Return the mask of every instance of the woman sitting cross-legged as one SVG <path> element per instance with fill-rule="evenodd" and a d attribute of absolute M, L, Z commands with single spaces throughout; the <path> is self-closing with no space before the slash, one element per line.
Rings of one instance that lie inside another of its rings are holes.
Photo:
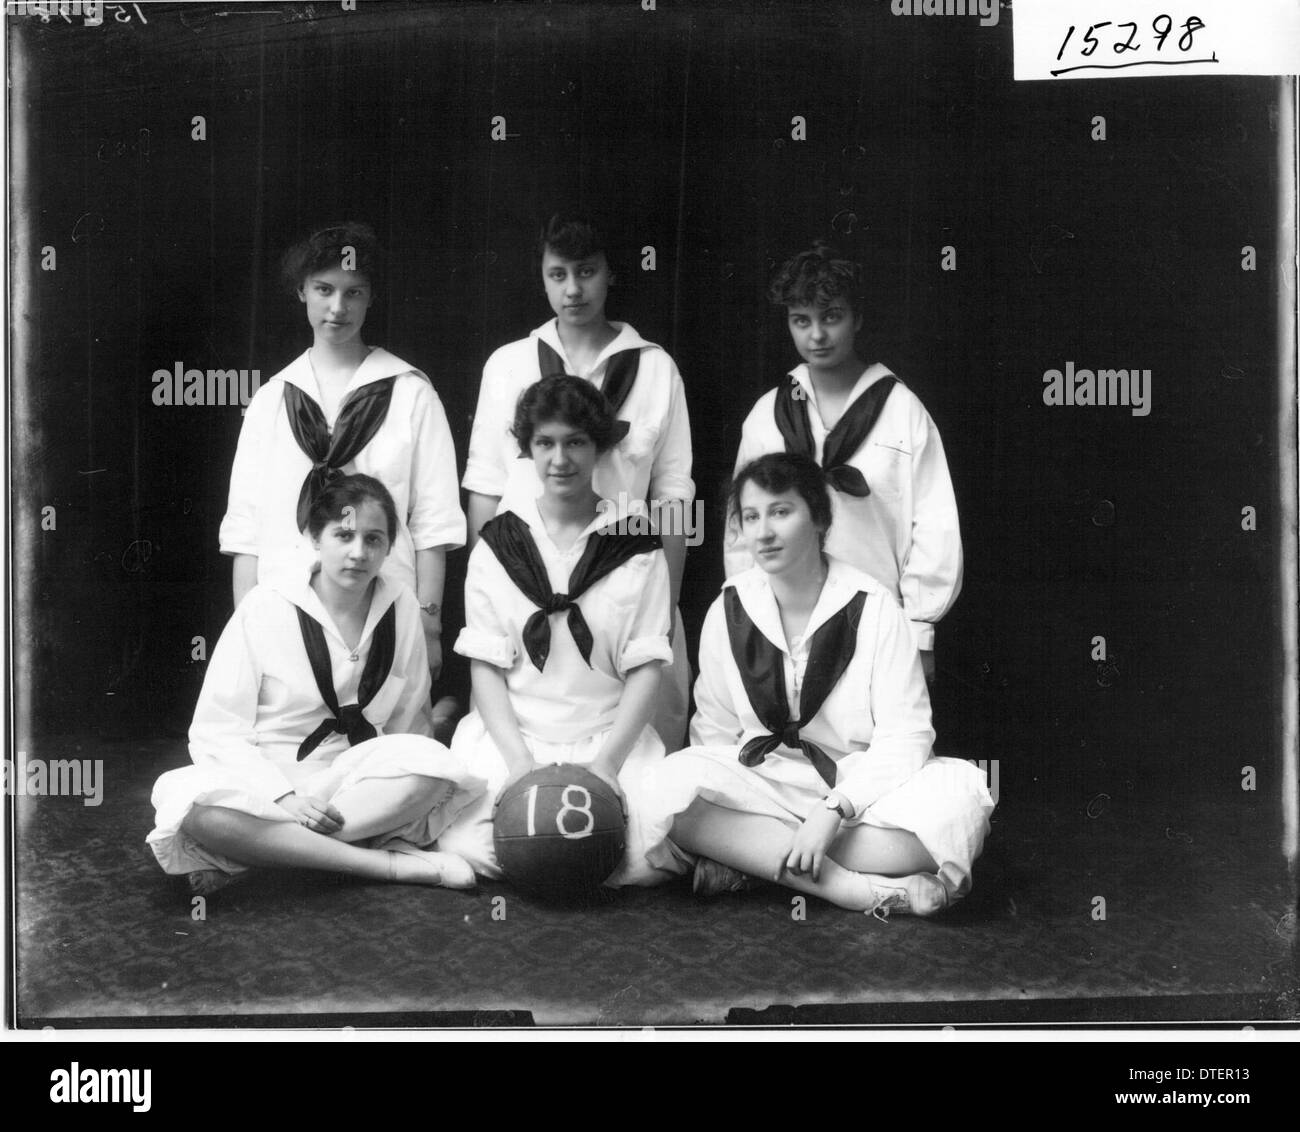
<path fill-rule="evenodd" d="M 521 486 L 504 498 L 501 512 L 487 522 L 469 561 L 465 594 L 466 622 L 455 650 L 471 659 L 475 710 L 458 724 L 451 750 L 488 783 L 488 792 L 464 812 L 444 835 L 443 847 L 468 859 L 482 877 L 502 876 L 493 841 L 493 805 L 508 786 L 537 768 L 555 764 L 583 765 L 623 797 L 627 821 L 625 854 L 606 886 L 662 884 L 671 874 L 650 867 L 644 854 L 642 811 L 647 788 L 665 750 L 650 720 L 659 691 L 661 669 L 673 659 L 668 637 L 672 613 L 667 562 L 658 537 L 627 530 L 627 512 L 595 492 L 592 475 L 601 454 L 609 451 L 626 429 L 602 393 L 581 378 L 555 374 L 527 388 L 517 403 L 513 429 L 521 457 L 530 460 L 541 487 Z"/>
<path fill-rule="evenodd" d="M 295 584 L 285 579 L 255 586 L 237 608 L 214 650 L 190 731 L 190 753 L 195 765 L 167 772 L 155 784 L 156 827 L 146 838 L 165 872 L 187 875 L 194 893 L 211 893 L 251 867 L 317 868 L 374 880 L 465 888 L 474 885 L 474 872 L 460 856 L 428 850 L 446 825 L 484 788 L 432 734 L 429 673 L 417 597 L 406 585 L 388 581 L 379 574 L 399 528 L 394 501 L 384 486 L 368 475 L 349 475 L 332 482 L 314 500 L 307 525 L 321 567 Z"/>
<path fill-rule="evenodd" d="M 933 915 L 969 890 L 972 865 L 981 850 L 993 804 L 981 773 L 967 761 L 934 757 L 929 701 L 918 653 L 906 619 L 891 594 L 877 581 L 822 552 L 832 513 L 823 470 L 806 456 L 780 453 L 761 457 L 737 472 L 730 502 L 756 566 L 730 579 L 706 617 L 701 639 L 692 746 L 665 759 L 657 768 L 647 859 L 662 869 L 695 863 L 695 890 L 709 894 L 747 886 L 749 877 L 771 880 L 853 910 Z"/>

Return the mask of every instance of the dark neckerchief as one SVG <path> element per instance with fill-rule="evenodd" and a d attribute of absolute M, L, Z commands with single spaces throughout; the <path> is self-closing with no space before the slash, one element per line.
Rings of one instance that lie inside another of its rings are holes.
<path fill-rule="evenodd" d="M 296 609 L 303 640 L 319 694 L 332 716 L 321 723 L 300 745 L 296 759 L 301 762 L 332 732 L 346 735 L 349 747 L 374 738 L 378 732 L 362 713 L 389 676 L 395 654 L 396 608 L 395 602 L 384 613 L 376 626 L 358 687 L 358 703 L 340 707 L 334 685 L 332 666 L 327 643 L 320 623 L 301 608 Z"/>
<path fill-rule="evenodd" d="M 594 638 L 576 600 L 591 586 L 637 555 L 661 549 L 660 537 L 653 535 L 593 532 L 588 538 L 587 546 L 570 576 L 567 594 L 555 594 L 552 590 L 545 565 L 528 524 L 513 512 L 505 511 L 483 525 L 481 535 L 520 592 L 539 609 L 528 618 L 522 632 L 523 641 L 531 661 L 540 672 L 544 669 L 551 646 L 550 615 L 567 611 L 568 628 L 584 660 L 590 668 Z"/>
<path fill-rule="evenodd" d="M 849 406 L 825 439 L 822 465 L 831 486 L 844 493 L 859 498 L 869 496 L 870 490 L 862 473 L 848 463 L 869 435 L 898 379 L 891 373 L 879 379 Z M 788 451 L 815 459 L 815 443 L 812 433 L 807 391 L 792 378 L 777 388 L 775 400 L 775 422 Z"/>
<path fill-rule="evenodd" d="M 780 745 L 802 751 L 829 788 L 836 786 L 836 762 L 815 744 L 800 737 L 800 731 L 814 718 L 846 670 L 855 653 L 857 634 L 866 595 L 860 591 L 815 632 L 809 644 L 809 657 L 800 694 L 801 718 L 791 721 L 784 672 L 784 653 L 757 628 L 746 610 L 734 586 L 724 590 L 724 606 L 731 651 L 752 709 L 769 734 L 751 739 L 740 750 L 739 761 L 750 768 L 763 762 L 767 754 Z"/>
<path fill-rule="evenodd" d="M 609 358 L 601 391 L 609 403 L 615 416 L 620 412 L 635 383 L 639 367 L 640 347 L 617 352 Z M 541 378 L 567 375 L 563 359 L 548 343 L 538 337 L 538 358 Z"/>
<path fill-rule="evenodd" d="M 356 458 L 369 443 L 383 424 L 389 409 L 395 377 L 389 377 L 365 385 L 351 392 L 340 409 L 332 435 L 319 404 L 293 383 L 285 382 L 285 404 L 289 425 L 297 444 L 313 463 L 301 487 L 296 514 L 299 531 L 305 529 L 311 506 L 320 493 L 331 481 L 340 477 L 344 466 Z"/>

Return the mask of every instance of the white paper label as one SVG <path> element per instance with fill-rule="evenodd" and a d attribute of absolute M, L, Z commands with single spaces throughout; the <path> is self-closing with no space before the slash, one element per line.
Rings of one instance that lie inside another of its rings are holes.
<path fill-rule="evenodd" d="M 1295 74 L 1300 68 L 1300 2 L 1293 0 L 1017 0 L 1012 13 L 1016 80 L 1027 80 L 1247 74 L 1268 75 Z"/>

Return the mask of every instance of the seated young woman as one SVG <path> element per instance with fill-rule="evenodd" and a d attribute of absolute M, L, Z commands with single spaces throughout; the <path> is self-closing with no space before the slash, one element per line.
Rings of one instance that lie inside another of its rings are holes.
<path fill-rule="evenodd" d="M 903 611 L 882 584 L 822 551 L 832 514 L 824 471 L 807 456 L 779 453 L 760 457 L 737 472 L 729 502 L 755 566 L 729 579 L 707 615 L 702 632 L 690 746 L 659 765 L 647 838 L 650 863 L 665 869 L 695 864 L 695 890 L 708 894 L 747 886 L 751 878 L 764 878 L 856 911 L 934 914 L 967 892 L 993 807 L 983 776 L 971 762 L 934 756 L 929 701 L 916 644 Z"/>
<path fill-rule="evenodd" d="M 165 872 L 187 875 L 194 893 L 212 893 L 252 867 L 326 869 L 371 880 L 465 888 L 474 885 L 474 872 L 463 859 L 430 849 L 446 824 L 484 788 L 432 734 L 429 671 L 418 600 L 411 588 L 379 574 L 400 527 L 393 497 L 377 479 L 349 474 L 323 487 L 311 506 L 307 527 L 320 569 L 254 586 L 240 603 L 213 651 L 189 735 L 193 765 L 165 773 L 154 786 L 156 826 L 147 839 Z"/>
<path fill-rule="evenodd" d="M 625 856 L 606 885 L 655 884 L 670 876 L 645 860 L 642 813 L 647 786 L 666 752 L 651 722 L 663 668 L 674 658 L 669 638 L 672 611 L 667 560 L 658 537 L 619 530 L 627 509 L 600 497 L 591 484 L 597 461 L 627 431 L 602 393 L 581 377 L 550 376 L 527 388 L 517 402 L 513 430 L 520 453 L 531 460 L 537 478 L 502 499 L 500 512 L 485 523 L 468 565 L 465 598 L 466 625 L 454 649 L 471 660 L 474 709 L 457 727 L 451 748 L 475 774 L 487 780 L 488 792 L 443 835 L 442 847 L 464 856 L 482 876 L 501 877 L 493 845 L 493 805 L 507 786 L 539 766 L 563 763 L 583 765 L 622 795 L 628 818 Z"/>

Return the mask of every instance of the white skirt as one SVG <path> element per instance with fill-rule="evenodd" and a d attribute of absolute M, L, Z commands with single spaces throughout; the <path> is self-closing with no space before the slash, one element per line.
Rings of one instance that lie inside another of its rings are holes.
<path fill-rule="evenodd" d="M 799 782 L 778 781 L 763 774 L 763 763 L 753 769 L 740 764 L 736 747 L 691 747 L 668 756 L 659 767 L 645 819 L 646 853 L 651 865 L 681 872 L 696 859 L 669 839 L 673 820 L 698 798 L 727 809 L 773 817 L 795 828 L 827 792 L 827 787 L 809 764 L 806 778 Z M 845 825 L 865 824 L 913 832 L 946 875 L 960 874 L 959 895 L 969 890 L 971 870 L 989 830 L 988 818 L 994 807 L 983 773 L 972 763 L 959 759 L 933 757 L 917 772 Z"/>
<path fill-rule="evenodd" d="M 439 841 L 440 848 L 466 858 L 481 877 L 500 878 L 503 874 L 494 852 L 492 816 L 496 798 L 508 776 L 508 768 L 476 710 L 460 721 L 452 743 L 452 751 L 479 777 L 486 781 L 488 789 L 445 830 Z M 647 858 L 646 826 L 644 816 L 658 770 L 664 761 L 664 748 L 653 728 L 647 725 L 620 770 L 618 781 L 626 799 L 628 814 L 623 862 L 605 883 L 610 887 L 660 884 L 686 869 L 673 862 L 662 868 L 652 867 Z M 551 743 L 525 734 L 525 741 L 537 765 L 568 764 L 589 765 L 600 752 L 609 730 L 603 730 L 577 742 Z"/>
<path fill-rule="evenodd" d="M 452 792 L 429 813 L 366 843 L 374 845 L 398 839 L 423 847 L 435 843 L 444 828 L 482 792 L 484 787 L 444 745 L 422 735 L 382 735 L 349 748 L 328 763 L 316 759 L 280 766 L 297 793 L 329 800 L 362 781 L 416 776 L 440 779 L 452 784 Z M 216 869 L 232 874 L 245 871 L 247 867 L 201 845 L 180 827 L 194 805 L 220 806 L 270 821 L 297 822 L 295 816 L 256 790 L 236 768 L 197 765 L 168 771 L 157 780 L 151 797 L 156 813 L 156 825 L 146 839 L 162 868 L 172 875 L 207 869 Z"/>

